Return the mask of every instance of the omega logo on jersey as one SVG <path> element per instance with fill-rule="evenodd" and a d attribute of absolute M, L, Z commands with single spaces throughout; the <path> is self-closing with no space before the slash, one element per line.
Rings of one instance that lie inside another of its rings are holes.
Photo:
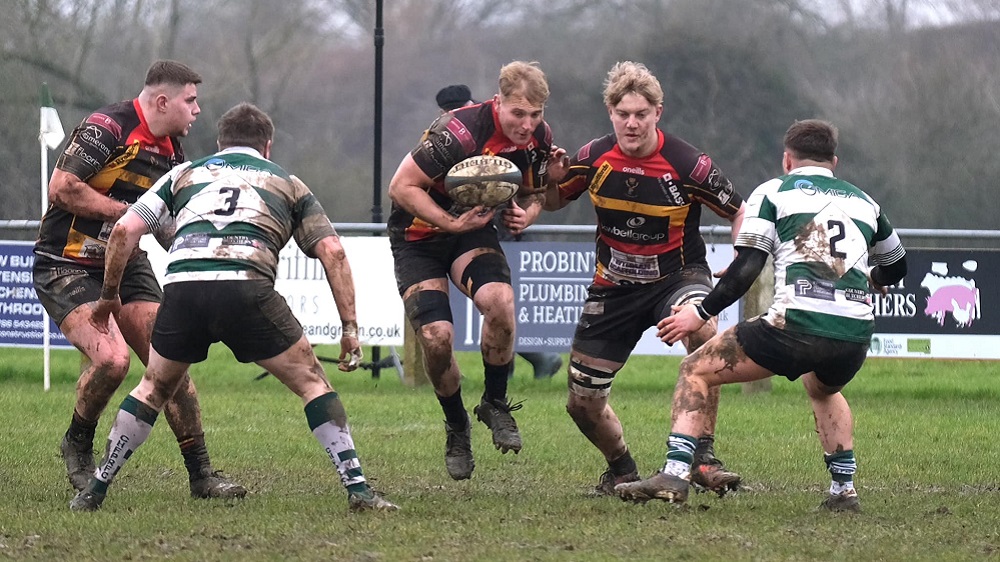
<path fill-rule="evenodd" d="M 629 167 L 625 166 L 627 167 L 622 167 L 622 172 L 636 174 L 641 175 L 645 175 L 644 169 L 640 167 Z"/>
<path fill-rule="evenodd" d="M 632 228 L 636 228 L 640 227 L 646 223 L 645 217 L 637 216 L 628 219 L 626 223 L 628 227 Z"/>
<path fill-rule="evenodd" d="M 225 162 L 220 158 L 214 158 L 209 160 L 204 163 L 204 167 L 210 171 L 214 171 L 222 168 L 225 166 Z"/>
<path fill-rule="evenodd" d="M 794 186 L 795 188 L 800 190 L 808 195 L 815 195 L 817 191 L 815 186 L 812 182 L 802 179 L 795 181 Z"/>

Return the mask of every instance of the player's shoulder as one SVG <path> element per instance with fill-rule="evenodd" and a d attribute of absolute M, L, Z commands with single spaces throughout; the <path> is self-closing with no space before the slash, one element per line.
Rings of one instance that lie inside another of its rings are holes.
<path fill-rule="evenodd" d="M 139 126 L 141 122 L 132 100 L 126 100 L 104 106 L 90 113 L 80 125 L 81 129 L 96 132 L 94 128 L 99 128 L 109 132 L 116 138 L 120 138 L 132 131 L 135 127 Z"/>
<path fill-rule="evenodd" d="M 603 155 L 613 150 L 617 144 L 617 140 L 614 134 L 610 133 L 601 137 L 593 139 L 578 149 L 574 156 L 574 160 L 582 164 L 590 164 L 594 162 Z"/>

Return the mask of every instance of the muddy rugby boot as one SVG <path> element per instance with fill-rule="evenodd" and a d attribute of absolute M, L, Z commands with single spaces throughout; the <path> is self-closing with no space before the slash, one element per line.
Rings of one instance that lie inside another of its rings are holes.
<path fill-rule="evenodd" d="M 819 508 L 835 512 L 846 512 L 861 513 L 861 508 L 859 499 L 855 489 L 850 489 L 837 494 L 831 494 L 820 504 Z"/>
<path fill-rule="evenodd" d="M 688 480 L 661 472 L 659 472 L 644 480 L 628 483 L 619 484 L 615 486 L 616 493 L 624 500 L 641 503 L 654 499 L 658 499 L 672 503 L 684 503 L 688 496 L 689 484 Z"/>
<path fill-rule="evenodd" d="M 96 468 L 93 453 L 93 446 L 92 439 L 88 440 L 71 436 L 68 430 L 60 444 L 60 452 L 66 466 L 68 479 L 75 490 L 79 491 L 85 489 Z"/>
<path fill-rule="evenodd" d="M 464 428 L 458 427 L 445 422 L 446 436 L 446 445 L 445 460 L 448 473 L 455 480 L 462 480 L 470 478 L 475 466 L 471 445 L 471 423 L 467 420 Z"/>
<path fill-rule="evenodd" d="M 484 395 L 479 405 L 474 408 L 473 412 L 479 420 L 491 429 L 493 444 L 504 454 L 508 451 L 514 451 L 516 455 L 522 449 L 522 442 L 517 425 L 510 412 L 521 409 L 521 403 L 513 404 L 509 402 L 505 403 L 498 400 L 487 400 Z"/>

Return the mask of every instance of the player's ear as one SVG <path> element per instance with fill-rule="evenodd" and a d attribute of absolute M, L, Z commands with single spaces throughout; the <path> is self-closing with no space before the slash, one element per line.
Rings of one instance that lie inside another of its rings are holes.
<path fill-rule="evenodd" d="M 267 141 L 265 146 L 263 155 L 265 159 L 270 159 L 271 150 L 272 146 L 273 139 Z"/>
<path fill-rule="evenodd" d="M 792 170 L 791 163 L 791 158 L 788 152 L 784 151 L 782 159 L 782 166 L 783 172 L 787 174 Z"/>

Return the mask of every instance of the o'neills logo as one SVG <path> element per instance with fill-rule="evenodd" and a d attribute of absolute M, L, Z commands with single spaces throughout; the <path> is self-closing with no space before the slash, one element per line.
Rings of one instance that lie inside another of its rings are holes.
<path fill-rule="evenodd" d="M 109 450 L 106 461 L 102 464 L 100 478 L 103 482 L 109 482 L 117 472 L 120 467 L 118 460 L 123 460 L 123 451 L 129 440 L 128 436 L 122 434 L 113 449 Z"/>
<path fill-rule="evenodd" d="M 626 167 L 628 166 L 622 168 L 622 172 L 626 173 L 630 173 L 640 175 L 644 175 L 645 173 L 643 168 L 639 167 Z"/>
<path fill-rule="evenodd" d="M 644 242 L 662 240 L 666 238 L 666 233 L 661 232 L 652 234 L 641 233 L 634 230 L 623 230 L 615 226 L 607 227 L 602 225 L 601 229 L 605 232 L 615 237 Z"/>

